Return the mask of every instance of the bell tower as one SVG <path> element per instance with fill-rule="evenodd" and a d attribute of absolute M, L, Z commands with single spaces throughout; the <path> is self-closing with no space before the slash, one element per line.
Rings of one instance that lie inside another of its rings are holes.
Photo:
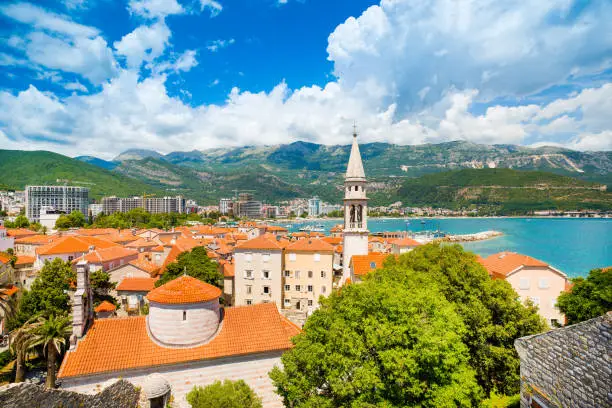
<path fill-rule="evenodd" d="M 358 144 L 356 127 L 354 127 L 353 138 L 351 150 L 344 183 L 344 218 L 343 241 L 343 273 L 342 284 L 349 278 L 354 281 L 354 279 L 351 275 L 350 266 L 351 259 L 353 255 L 368 255 L 368 238 L 369 232 L 367 226 L 367 209 L 366 182 L 365 174 Z"/>

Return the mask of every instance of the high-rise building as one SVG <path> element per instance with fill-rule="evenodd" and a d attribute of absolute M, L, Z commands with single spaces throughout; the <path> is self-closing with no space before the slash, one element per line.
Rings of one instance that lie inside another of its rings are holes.
<path fill-rule="evenodd" d="M 233 200 L 229 198 L 221 198 L 219 204 L 219 210 L 222 215 L 227 215 L 231 213 L 233 209 Z"/>
<path fill-rule="evenodd" d="M 311 217 L 318 217 L 321 215 L 322 211 L 322 204 L 321 200 L 317 197 L 316 196 L 308 200 L 308 215 Z"/>
<path fill-rule="evenodd" d="M 240 193 L 236 202 L 234 202 L 233 208 L 233 212 L 234 216 L 248 218 L 260 218 L 262 214 L 262 202 L 253 200 L 253 195 L 250 193 Z"/>
<path fill-rule="evenodd" d="M 344 218 L 343 241 L 343 284 L 350 276 L 350 264 L 351 258 L 355 255 L 368 255 L 368 249 L 367 209 L 366 182 L 365 174 L 357 140 L 356 130 L 353 134 L 353 141 L 345 178 L 344 189 Z"/>
<path fill-rule="evenodd" d="M 26 186 L 25 190 L 26 212 L 26 216 L 32 222 L 38 222 L 40 219 L 40 212 L 43 207 L 51 207 L 56 210 L 68 214 L 75 210 L 79 211 L 86 216 L 88 215 L 89 196 L 89 189 L 84 187 L 70 186 Z"/>
<path fill-rule="evenodd" d="M 114 196 L 110 197 L 104 197 L 102 200 L 103 213 L 108 214 L 112 214 L 118 212 L 126 212 L 138 208 L 143 208 L 148 212 L 153 214 L 166 213 L 185 213 L 186 201 L 182 196 L 168 197 L 155 197 L 151 198 L 135 197 L 121 198 Z"/>

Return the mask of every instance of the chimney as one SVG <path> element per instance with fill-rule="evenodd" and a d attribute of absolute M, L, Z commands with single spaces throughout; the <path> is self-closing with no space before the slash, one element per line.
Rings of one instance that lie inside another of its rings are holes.
<path fill-rule="evenodd" d="M 87 261 L 82 260 L 77 263 L 77 286 L 73 300 L 73 332 L 70 341 L 70 349 L 76 347 L 77 341 L 84 336 L 89 322 L 93 317 L 93 307 L 92 309 L 93 298 L 89 283 L 89 267 Z"/>

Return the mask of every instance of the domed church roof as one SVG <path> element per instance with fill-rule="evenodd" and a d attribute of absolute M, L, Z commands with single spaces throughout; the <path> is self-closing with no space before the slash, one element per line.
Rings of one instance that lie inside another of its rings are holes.
<path fill-rule="evenodd" d="M 161 375 L 157 373 L 148 375 L 143 384 L 142 389 L 148 399 L 156 398 L 164 395 L 168 393 L 171 389 L 171 388 L 167 380 Z"/>
<path fill-rule="evenodd" d="M 219 298 L 222 293 L 221 289 L 195 278 L 185 275 L 183 275 L 155 289 L 148 293 L 147 298 L 150 301 L 165 304 L 181 304 L 207 302 Z"/>

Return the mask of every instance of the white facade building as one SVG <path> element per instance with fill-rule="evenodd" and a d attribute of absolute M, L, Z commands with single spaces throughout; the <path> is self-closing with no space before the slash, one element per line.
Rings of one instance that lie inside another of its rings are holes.
<path fill-rule="evenodd" d="M 233 207 L 233 200 L 229 198 L 221 198 L 219 204 L 219 212 L 223 215 L 227 215 L 232 211 Z"/>
<path fill-rule="evenodd" d="M 350 262 L 353 255 L 368 255 L 368 238 L 369 232 L 367 226 L 367 210 L 366 181 L 365 174 L 357 140 L 356 131 L 353 135 L 353 141 L 345 178 L 344 189 L 344 218 L 343 241 L 343 271 L 342 284 L 351 276 Z"/>
<path fill-rule="evenodd" d="M 69 214 L 73 211 L 79 211 L 87 217 L 88 213 L 89 197 L 89 188 L 70 186 L 26 186 L 25 192 L 26 210 L 26 216 L 32 222 L 39 222 L 41 209 L 44 207 L 52 207 L 56 210 Z"/>
<path fill-rule="evenodd" d="M 321 200 L 317 197 L 314 197 L 308 200 L 308 213 L 309 217 L 319 217 L 322 213 L 322 204 Z"/>
<path fill-rule="evenodd" d="M 2 226 L 0 226 L 0 252 L 6 252 L 7 249 L 13 249 L 14 247 L 14 237 L 8 237 L 6 229 Z"/>

